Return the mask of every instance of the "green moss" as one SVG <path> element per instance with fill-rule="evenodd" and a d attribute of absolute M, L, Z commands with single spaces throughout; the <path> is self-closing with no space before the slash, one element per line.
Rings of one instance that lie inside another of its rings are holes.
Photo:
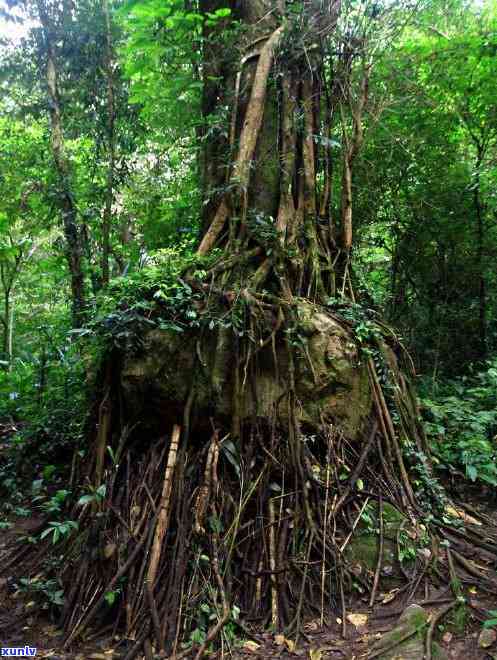
<path fill-rule="evenodd" d="M 392 505 L 386 502 L 383 506 L 383 517 L 385 524 L 389 524 L 393 525 L 398 526 L 405 520 L 405 516 L 400 512 Z"/>
<path fill-rule="evenodd" d="M 358 534 L 353 537 L 346 551 L 349 559 L 352 561 L 360 564 L 370 571 L 374 571 L 376 567 L 378 558 L 378 538 L 376 534 L 372 533 L 366 534 Z M 383 565 L 394 565 L 396 555 L 394 542 L 389 539 L 384 539 L 383 561 Z"/>
<path fill-rule="evenodd" d="M 435 643 L 432 644 L 432 660 L 447 660 L 447 654 L 439 644 L 435 642 Z"/>
<path fill-rule="evenodd" d="M 364 565 L 368 569 L 374 571 L 377 563 L 378 549 L 378 542 L 376 536 L 372 534 L 365 536 L 358 536 L 352 539 L 348 547 L 348 552 L 351 560 L 359 562 Z"/>
<path fill-rule="evenodd" d="M 456 633 L 463 633 L 465 629 L 467 623 L 467 619 L 468 611 L 466 605 L 462 604 L 453 611 L 451 619 L 452 627 Z M 459 586 L 460 589 L 460 583 Z"/>
<path fill-rule="evenodd" d="M 409 620 L 414 627 L 418 633 L 423 630 L 426 626 L 427 621 L 427 617 L 425 612 L 420 610 L 414 612 L 410 615 Z"/>
<path fill-rule="evenodd" d="M 389 644 L 393 645 L 394 644 L 400 644 L 406 635 L 406 631 L 404 627 L 399 627 L 393 629 L 388 635 Z"/>

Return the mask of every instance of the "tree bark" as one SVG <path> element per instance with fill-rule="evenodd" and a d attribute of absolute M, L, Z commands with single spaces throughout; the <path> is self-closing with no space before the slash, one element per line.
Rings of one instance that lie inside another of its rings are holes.
<path fill-rule="evenodd" d="M 331 125 L 322 120 L 330 106 L 337 107 L 336 99 L 330 101 L 330 94 L 348 92 L 344 85 L 334 88 L 322 104 L 321 84 L 325 62 L 312 52 L 315 30 L 321 35 L 329 34 L 336 24 L 339 0 L 323 8 L 322 3 L 310 3 L 300 18 L 305 46 L 290 62 L 279 52 L 284 48 L 288 23 L 284 16 L 286 3 L 260 0 L 234 3 L 233 16 L 245 26 L 239 43 L 240 59 L 236 77 L 229 81 L 235 91 L 222 94 L 233 99 L 230 142 L 236 154 L 216 210 L 204 232 L 197 254 L 206 256 L 215 246 L 237 254 L 258 244 L 261 248 L 261 257 L 252 261 L 252 279 L 247 283 L 250 288 L 260 289 L 270 282 L 280 287 L 285 298 L 295 295 L 324 300 L 335 293 L 335 270 L 342 268 L 344 260 L 337 262 L 334 256 L 337 248 L 327 208 L 331 194 L 333 170 L 328 149 L 325 159 L 320 159 L 321 125 L 325 123 L 327 135 L 331 133 Z M 352 117 L 352 135 L 345 133 L 347 148 L 344 163 L 342 224 L 345 230 L 345 249 L 349 251 L 352 240 L 351 219 L 351 167 L 362 143 L 362 112 L 367 99 L 367 75 L 356 101 L 347 105 Z M 323 193 L 318 201 L 318 179 Z M 292 13 L 289 22 L 297 20 Z"/>

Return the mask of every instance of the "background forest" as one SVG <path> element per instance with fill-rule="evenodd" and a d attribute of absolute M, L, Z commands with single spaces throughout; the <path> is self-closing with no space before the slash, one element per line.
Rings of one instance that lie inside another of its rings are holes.
<path fill-rule="evenodd" d="M 76 457 L 83 457 L 95 384 L 102 381 L 98 359 L 112 347 L 128 346 L 153 326 L 179 333 L 185 332 L 184 310 L 192 327 L 197 323 L 195 309 L 186 304 L 193 289 L 175 284 L 191 263 L 221 198 L 227 193 L 234 126 L 229 117 L 238 100 L 222 93 L 220 81 L 230 79 L 229 61 L 238 61 L 243 27 L 223 0 L 76 0 L 9 0 L 0 6 L 0 349 L 0 416 L 11 440 L 0 461 L 0 482 L 6 495 L 5 516 L 30 514 L 24 507 L 26 488 L 53 521 L 43 534 L 55 542 L 72 533 L 63 504 L 71 495 Z M 335 52 L 325 53 L 323 62 L 331 80 L 320 80 L 319 99 L 327 101 L 334 119 L 308 136 L 316 152 L 316 184 L 326 201 L 326 213 L 319 208 L 318 222 L 344 216 L 344 183 L 350 179 L 354 234 L 349 277 L 359 303 L 346 306 L 357 342 L 366 347 L 373 331 L 370 319 L 380 319 L 395 329 L 413 361 L 422 414 L 436 473 L 455 490 L 476 483 L 479 489 L 496 486 L 497 380 L 497 99 L 497 3 L 438 0 L 385 4 L 395 8 L 395 25 L 371 37 L 366 26 L 384 11 L 382 3 L 348 0 L 340 59 L 351 64 L 345 73 L 350 86 L 349 115 L 333 105 Z M 254 213 L 253 230 L 270 248 L 275 240 L 272 218 Z M 369 50 L 367 67 L 345 52 L 367 37 Z M 181 311 L 176 318 L 156 319 L 152 313 L 158 303 Z M 345 276 L 328 305 L 340 310 L 345 300 Z M 287 2 L 287 7 L 297 26 L 302 3 Z M 44 595 L 55 605 L 61 592 L 49 587 Z M 97 489 L 86 503 L 106 495 Z M 291 60 L 293 50 L 278 55 Z"/>

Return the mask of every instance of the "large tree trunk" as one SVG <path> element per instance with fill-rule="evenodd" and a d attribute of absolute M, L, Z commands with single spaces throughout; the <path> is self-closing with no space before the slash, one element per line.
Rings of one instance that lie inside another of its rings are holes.
<path fill-rule="evenodd" d="M 323 103 L 320 91 L 325 78 L 323 60 L 306 52 L 310 44 L 302 43 L 302 55 L 288 60 L 277 56 L 284 39 L 282 3 L 261 2 L 237 3 L 233 15 L 244 24 L 239 70 L 233 81 L 230 134 L 234 160 L 222 195 L 199 247 L 199 255 L 206 255 L 215 247 L 221 247 L 231 254 L 241 254 L 248 249 L 259 247 L 259 255 L 251 263 L 252 275 L 247 278 L 247 286 L 256 291 L 268 286 L 274 292 L 280 291 L 286 296 L 305 296 L 322 302 L 336 293 L 337 270 L 344 289 L 350 286 L 347 267 L 352 238 L 352 164 L 362 142 L 362 112 L 367 99 L 367 71 L 358 102 L 352 103 L 349 94 L 350 62 L 339 87 L 341 98 Z M 323 157 L 319 149 L 321 129 L 330 132 L 332 118 L 327 110 L 339 102 L 352 110 L 352 134 L 348 137 L 346 125 L 343 130 L 343 173 L 341 226 L 334 227 L 329 211 L 332 172 L 329 150 Z M 338 0 L 334 3 L 313 3 L 308 3 L 308 13 L 302 13 L 301 26 L 310 43 L 316 31 L 324 38 L 333 32 L 340 5 Z M 342 244 L 337 247 L 334 237 L 339 234 L 343 237 Z M 218 53 L 208 53 L 217 62 Z"/>

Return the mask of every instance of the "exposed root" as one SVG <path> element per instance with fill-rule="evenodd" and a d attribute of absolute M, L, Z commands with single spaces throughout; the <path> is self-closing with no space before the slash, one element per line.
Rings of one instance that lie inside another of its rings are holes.
<path fill-rule="evenodd" d="M 105 627 L 110 621 L 135 642 L 127 657 L 160 652 L 199 659 L 225 632 L 228 622 L 236 626 L 238 610 L 244 630 L 252 624 L 269 626 L 300 639 L 305 619 L 318 613 L 323 624 L 328 616 L 340 614 L 345 637 L 349 587 L 353 581 L 359 584 L 373 609 L 380 586 L 385 538 L 385 503 L 392 505 L 404 516 L 396 536 L 406 535 L 415 548 L 421 539 L 431 539 L 431 552 L 417 556 L 405 572 L 405 585 L 397 595 L 406 601 L 418 598 L 424 580 L 451 586 L 456 602 L 463 602 L 466 584 L 477 584 L 490 591 L 496 586 L 484 564 L 497 556 L 497 536 L 487 531 L 477 544 L 478 525 L 437 523 L 444 513 L 445 501 L 431 500 L 435 521 L 426 522 L 421 504 L 412 491 L 403 445 L 408 441 L 416 447 L 423 439 L 414 437 L 417 427 L 407 416 L 415 407 L 405 380 L 394 366 L 379 379 L 376 366 L 368 365 L 373 407 L 362 445 L 349 441 L 338 429 L 325 423 L 311 443 L 298 424 L 294 348 L 286 341 L 288 360 L 280 375 L 287 384 L 286 399 L 288 428 L 281 428 L 271 419 L 238 422 L 239 436 L 223 421 L 213 417 L 211 437 L 196 429 L 194 397 L 188 396 L 183 417 L 183 437 L 178 423 L 158 439 L 144 439 L 121 410 L 105 438 L 97 434 L 94 447 L 113 445 L 119 460 L 105 464 L 94 480 L 106 484 L 106 495 L 96 516 L 92 505 L 74 509 L 81 532 L 65 546 L 67 561 L 62 577 L 69 588 L 63 616 L 67 649 L 96 625 Z M 379 537 L 376 570 L 357 573 L 349 553 L 350 544 L 363 527 L 364 514 L 374 515 L 376 500 Z M 251 343 L 239 345 L 240 388 L 257 386 L 252 365 L 258 350 Z M 274 327 L 261 331 L 260 343 L 282 342 L 291 307 L 286 303 L 272 316 Z M 262 318 L 271 305 L 265 297 L 252 311 Z M 118 405 L 119 397 L 105 390 L 105 403 Z M 451 542 L 443 553 L 439 540 L 444 534 Z M 475 544 L 480 546 L 479 564 L 473 562 Z M 43 543 L 38 550 L 40 559 L 48 549 Z M 338 478 L 347 470 L 347 480 Z"/>
<path fill-rule="evenodd" d="M 425 660 L 432 660 L 432 656 L 433 640 L 434 632 L 437 626 L 446 615 L 455 607 L 459 604 L 459 600 L 455 600 L 446 605 L 435 614 L 431 617 L 430 624 L 428 627 L 426 636 L 425 655 Z"/>

